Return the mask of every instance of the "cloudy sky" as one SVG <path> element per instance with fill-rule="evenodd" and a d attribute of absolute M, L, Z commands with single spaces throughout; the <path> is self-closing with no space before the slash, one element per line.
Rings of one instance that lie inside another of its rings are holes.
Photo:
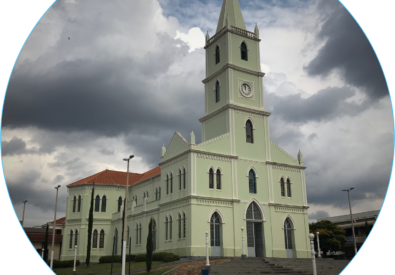
<path fill-rule="evenodd" d="M 104 169 L 127 170 L 122 158 L 132 153 L 136 155 L 131 166 L 132 172 L 144 172 L 159 165 L 161 145 L 168 146 L 174 132 L 178 131 L 186 138 L 192 129 L 200 143 L 201 126 L 198 120 L 204 115 L 204 87 L 201 81 L 205 78 L 204 34 L 208 31 L 211 37 L 215 34 L 222 0 L 200 0 L 188 1 L 174 0 L 88 1 L 56 1 L 42 18 L 26 42 L 13 71 L 5 99 L 2 126 L 2 154 L 7 186 L 17 214 L 21 218 L 24 199 L 28 200 L 25 218 L 25 226 L 40 225 L 52 220 L 56 185 L 61 184 L 59 195 L 58 217 L 64 216 L 67 196 L 66 185 Z M 252 31 L 256 22 L 260 30 L 262 70 L 267 73 L 264 80 L 265 109 L 273 113 L 269 118 L 271 139 L 294 156 L 301 149 L 305 158 L 307 190 L 311 221 L 321 217 L 348 213 L 348 203 L 344 188 L 355 187 L 351 194 L 354 212 L 380 209 L 387 189 L 391 170 L 393 150 L 393 129 L 391 105 L 385 80 L 375 53 L 358 25 L 340 3 L 335 0 L 254 0 L 239 0 L 247 29 Z"/>

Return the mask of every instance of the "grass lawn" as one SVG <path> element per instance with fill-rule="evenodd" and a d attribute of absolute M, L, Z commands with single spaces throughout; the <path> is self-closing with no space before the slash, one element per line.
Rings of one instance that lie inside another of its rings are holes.
<path fill-rule="evenodd" d="M 104 264 L 95 264 L 88 266 L 90 267 L 84 266 L 77 266 L 76 270 L 78 275 L 92 275 L 99 274 L 110 273 L 111 267 L 111 263 L 106 263 Z M 63 268 L 61 269 L 54 269 L 54 272 L 58 275 L 70 275 L 73 269 L 74 268 Z M 146 267 L 146 263 L 144 262 L 135 262 L 130 265 L 131 270 L 134 269 L 142 268 Z M 120 272 L 121 270 L 121 264 L 119 263 L 114 263 L 113 266 L 113 272 Z M 151 266 L 157 265 L 162 263 L 164 262 L 158 261 L 153 261 Z M 128 271 L 129 265 L 127 262 L 126 267 L 126 271 Z M 150 274 L 163 274 L 161 273 L 155 273 L 151 272 Z"/>

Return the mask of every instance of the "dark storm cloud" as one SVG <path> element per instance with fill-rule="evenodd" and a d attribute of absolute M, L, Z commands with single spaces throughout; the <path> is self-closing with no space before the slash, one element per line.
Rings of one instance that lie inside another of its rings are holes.
<path fill-rule="evenodd" d="M 388 90 L 382 70 L 374 51 L 367 38 L 355 20 L 341 4 L 335 0 L 326 0 L 319 3 L 318 9 L 322 14 L 322 18 L 324 22 L 318 34 L 319 39 L 326 41 L 324 45 L 319 51 L 317 55 L 305 68 L 309 75 L 326 77 L 334 71 L 338 71 L 340 76 L 349 84 L 359 88 L 372 100 L 376 100 L 388 95 Z"/>
<path fill-rule="evenodd" d="M 26 154 L 36 154 L 40 152 L 35 148 L 27 149 L 26 146 L 26 142 L 19 138 L 14 136 L 10 141 L 3 141 L 1 142 L 2 154 L 4 156 L 8 156 Z"/>
<path fill-rule="evenodd" d="M 354 116 L 366 110 L 366 103 L 358 104 L 345 101 L 355 95 L 355 91 L 347 87 L 328 87 L 328 88 L 321 90 L 306 99 L 302 98 L 300 94 L 296 94 L 283 97 L 279 97 L 273 93 L 268 93 L 266 102 L 270 103 L 268 109 L 273 112 L 273 116 L 277 116 L 288 122 L 302 124 L 312 121 L 318 122 L 323 121 L 327 121 L 347 115 Z"/>

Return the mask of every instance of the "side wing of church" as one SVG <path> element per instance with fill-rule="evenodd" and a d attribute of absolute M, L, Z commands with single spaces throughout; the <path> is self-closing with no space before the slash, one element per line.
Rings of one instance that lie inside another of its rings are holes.
<path fill-rule="evenodd" d="M 268 121 L 270 114 L 264 108 L 262 80 L 264 76 L 260 68 L 259 31 L 256 25 L 254 32 L 246 30 L 238 0 L 224 0 L 216 33 L 213 37 L 206 36 L 206 77 L 203 81 L 205 89 L 205 115 L 199 120 L 202 124 L 202 143 L 196 145 L 193 131 L 187 140 L 176 132 L 167 148 L 163 147 L 159 166 L 143 174 L 130 173 L 128 207 L 127 212 L 128 240 L 133 254 L 145 253 L 149 220 L 153 219 L 154 250 L 158 252 L 170 252 L 183 256 L 205 256 L 205 231 L 209 232 L 210 256 L 240 257 L 242 253 L 242 232 L 244 232 L 244 252 L 249 257 L 275 257 L 306 258 L 310 257 L 307 202 L 303 158 L 301 152 L 294 158 L 270 140 Z M 92 188 L 94 183 L 95 193 L 91 259 L 96 262 L 102 256 L 112 254 L 114 236 L 116 255 L 121 253 L 123 201 L 126 187 L 126 173 L 107 170 L 68 185 L 69 194 L 66 215 L 66 224 L 63 236 L 62 260 L 73 259 L 76 244 L 78 259 L 82 260 L 86 258 L 88 218 Z"/>

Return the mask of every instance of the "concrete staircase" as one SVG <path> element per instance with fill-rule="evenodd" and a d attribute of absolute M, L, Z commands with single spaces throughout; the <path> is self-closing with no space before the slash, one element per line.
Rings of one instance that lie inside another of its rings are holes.
<path fill-rule="evenodd" d="M 211 267 L 209 274 L 212 275 L 220 274 L 233 275 L 244 275 L 267 274 L 286 275 L 297 274 L 304 275 L 307 274 L 301 271 L 296 271 L 269 263 L 263 260 L 263 258 L 249 258 L 243 259 L 237 258 L 231 261 L 215 265 Z"/>
<path fill-rule="evenodd" d="M 304 274 L 311 275 L 313 274 L 312 263 L 312 259 L 299 259 L 277 258 L 264 258 L 264 261 L 267 263 L 277 267 L 285 267 L 292 270 L 296 273 L 297 272 L 303 272 Z M 316 259 L 316 265 L 317 275 L 336 275 L 340 274 L 345 267 L 346 267 L 350 260 L 334 260 L 331 258 L 327 258 L 325 259 Z"/>
<path fill-rule="evenodd" d="M 222 274 L 231 275 L 247 275 L 264 274 L 287 275 L 295 274 L 302 275 L 312 275 L 312 260 L 310 259 L 263 258 L 249 258 L 243 259 L 237 258 L 231 261 L 211 266 L 210 275 Z M 322 259 L 316 259 L 317 275 L 337 275 L 345 268 L 349 261 L 344 260 Z"/>

